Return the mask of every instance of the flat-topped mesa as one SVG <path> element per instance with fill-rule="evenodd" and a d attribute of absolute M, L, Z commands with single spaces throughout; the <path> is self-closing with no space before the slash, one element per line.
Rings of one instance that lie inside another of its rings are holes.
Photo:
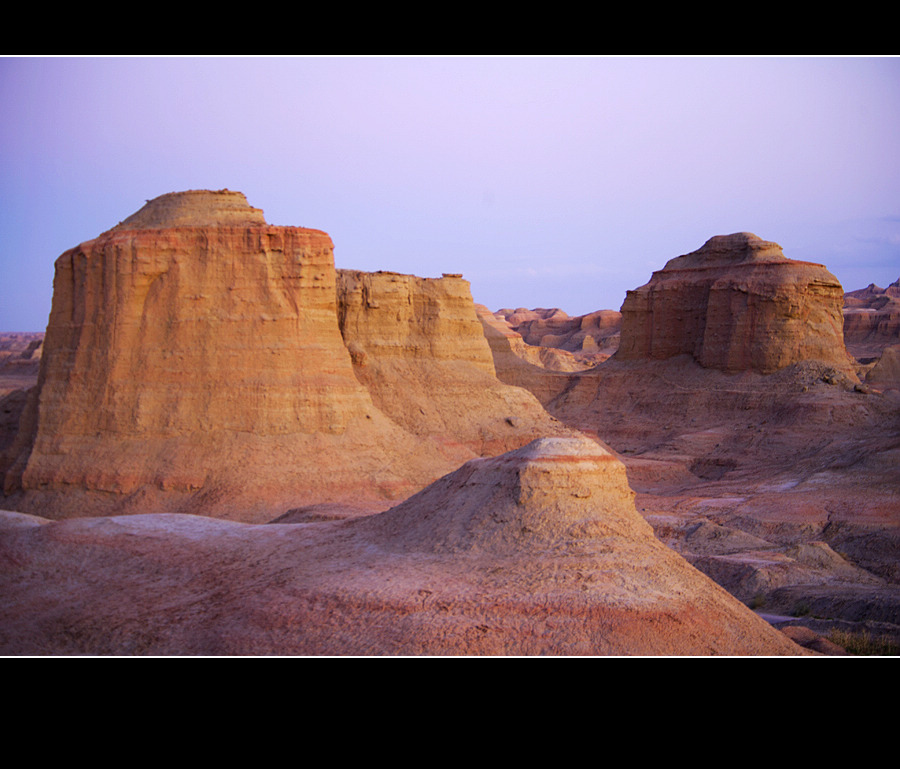
<path fill-rule="evenodd" d="M 4 479 L 7 492 L 18 490 L 53 493 L 72 488 L 122 496 L 143 488 L 192 493 L 222 483 L 257 491 L 258 498 L 312 488 L 327 494 L 365 476 L 364 465 L 383 467 L 386 461 L 352 449 L 377 445 L 376 434 L 391 445 L 412 452 L 415 444 L 377 411 L 364 387 L 357 381 L 337 323 L 333 245 L 330 236 L 318 230 L 268 225 L 239 192 L 179 192 L 157 198 L 113 229 L 60 255 L 56 263 L 53 298 L 36 398 L 21 424 L 16 457 Z M 313 444 L 322 463 L 304 464 Z M 358 464 L 336 462 L 338 456 L 353 457 Z"/>
<path fill-rule="evenodd" d="M 699 250 L 670 260 L 646 285 L 628 292 L 622 308 L 622 332 L 616 360 L 663 359 L 688 354 L 704 367 L 733 372 L 748 370 L 769 373 L 805 360 L 820 361 L 849 373 L 854 370 L 843 341 L 843 290 L 841 284 L 823 265 L 787 259 L 778 244 L 766 241 L 748 232 L 712 238 Z"/>
<path fill-rule="evenodd" d="M 372 272 L 338 269 L 337 274 L 339 321 L 344 338 L 353 353 L 384 358 L 423 359 L 430 361 L 450 361 L 465 362 L 491 375 L 495 373 L 492 358 L 477 317 L 468 282 L 457 274 L 445 274 L 440 278 L 426 278 L 386 271 Z"/>
<path fill-rule="evenodd" d="M 466 280 L 453 274 L 434 279 L 335 270 L 332 241 L 327 233 L 313 229 L 269 225 L 240 193 L 226 191 L 192 191 L 161 196 L 115 227 L 59 256 L 56 263 L 53 300 L 37 387 L 21 419 L 15 444 L 0 457 L 5 493 L 19 496 L 18 509 L 60 516 L 56 503 L 67 492 L 89 495 L 93 513 L 176 510 L 265 521 L 298 504 L 403 498 L 473 456 L 510 450 L 538 436 L 569 433 L 526 391 L 499 383 Z"/>
<path fill-rule="evenodd" d="M 251 207 L 243 193 L 226 189 L 217 191 L 196 190 L 168 193 L 147 201 L 144 207 L 111 229 L 113 230 L 156 229 L 191 226 L 263 226 L 267 224 L 262 210 Z"/>

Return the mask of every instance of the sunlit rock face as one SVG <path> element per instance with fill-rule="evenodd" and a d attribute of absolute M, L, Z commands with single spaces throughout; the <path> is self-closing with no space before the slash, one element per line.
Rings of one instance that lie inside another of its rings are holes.
<path fill-rule="evenodd" d="M 107 434 L 163 437 L 216 428 L 260 434 L 340 430 L 366 407 L 365 394 L 354 378 L 335 320 L 333 249 L 329 235 L 315 230 L 255 224 L 188 223 L 179 215 L 177 226 L 142 228 L 137 214 L 135 229 L 120 226 L 62 255 L 57 262 L 53 306 L 46 342 L 51 358 L 42 385 L 46 431 L 56 436 Z M 148 218 L 161 221 L 149 205 Z M 159 201 L 167 211 L 170 195 Z"/>
<path fill-rule="evenodd" d="M 622 331 L 617 360 L 662 359 L 689 354 L 702 366 L 732 372 L 751 370 L 767 374 L 799 361 L 816 360 L 850 371 L 851 367 L 843 342 L 842 320 L 843 288 L 837 279 L 822 265 L 788 259 L 778 244 L 765 241 L 749 232 L 713 237 L 697 251 L 670 260 L 646 285 L 628 292 L 622 308 Z"/>
<path fill-rule="evenodd" d="M 364 272 L 340 269 L 337 281 L 339 323 L 357 377 L 365 386 L 377 408 L 411 434 L 438 440 L 440 452 L 457 452 L 456 446 L 480 456 L 512 450 L 537 437 L 571 433 L 547 413 L 531 393 L 498 380 L 492 353 L 474 304 L 468 281 L 453 273 L 435 279 L 389 272 Z"/>
<path fill-rule="evenodd" d="M 6 478 L 6 490 L 58 490 L 73 488 L 123 495 L 145 488 L 188 493 L 213 486 L 254 487 L 263 499 L 272 489 L 351 488 L 337 463 L 324 470 L 330 454 L 358 457 L 351 475 L 360 476 L 368 461 L 383 467 L 385 458 L 353 449 L 376 444 L 373 435 L 388 436 L 398 452 L 416 450 L 376 408 L 355 375 L 337 323 L 333 244 L 327 233 L 312 229 L 268 225 L 240 193 L 192 191 L 161 196 L 109 231 L 62 254 L 57 261 L 52 309 L 46 334 L 37 398 L 21 424 L 18 456 Z M 427 481 L 443 467 L 418 479 Z"/>
<path fill-rule="evenodd" d="M 52 310 L 46 334 L 38 384 L 23 414 L 14 444 L 0 458 L 6 494 L 24 494 L 21 510 L 55 516 L 56 501 L 66 493 L 92 494 L 81 511 L 102 514 L 163 509 L 263 521 L 300 505 L 401 499 L 473 457 L 515 449 L 536 437 L 569 432 L 545 412 L 530 393 L 498 381 L 467 282 L 455 274 L 436 279 L 335 270 L 332 238 L 315 229 L 269 225 L 240 193 L 225 190 L 172 193 L 158 197 L 109 231 L 64 253 L 57 259 Z"/>

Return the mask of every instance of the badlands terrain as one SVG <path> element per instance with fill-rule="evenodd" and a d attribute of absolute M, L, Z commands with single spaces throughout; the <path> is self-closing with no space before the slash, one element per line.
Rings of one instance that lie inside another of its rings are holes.
<path fill-rule="evenodd" d="M 866 640 L 880 654 L 897 654 L 900 627 L 900 283 L 846 292 L 825 266 L 789 259 L 778 245 L 749 233 L 713 236 L 689 255 L 660 255 L 660 269 L 625 297 L 621 308 L 572 318 L 560 309 L 488 308 L 474 304 L 468 282 L 456 273 L 434 278 L 336 268 L 332 238 L 317 229 L 270 225 L 241 193 L 225 190 L 170 193 L 58 258 L 46 332 L 0 334 L 0 655 L 616 655 L 845 656 L 851 640 Z"/>

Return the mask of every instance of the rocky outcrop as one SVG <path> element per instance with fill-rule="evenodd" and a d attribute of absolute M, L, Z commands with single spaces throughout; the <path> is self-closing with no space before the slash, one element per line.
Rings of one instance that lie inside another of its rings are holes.
<path fill-rule="evenodd" d="M 843 343 L 842 318 L 843 290 L 838 280 L 821 265 L 787 259 L 777 244 L 765 241 L 748 232 L 712 238 L 695 252 L 672 259 L 643 286 L 627 293 L 622 309 L 621 343 L 615 357 L 619 360 L 659 360 L 689 354 L 703 367 L 732 372 L 751 370 L 767 374 L 801 361 L 816 360 L 848 372 L 853 370 Z"/>
<path fill-rule="evenodd" d="M 505 321 L 520 335 L 527 344 L 549 349 L 562 350 L 571 353 L 576 360 L 584 362 L 583 368 L 598 364 L 614 353 L 618 346 L 622 314 L 613 310 L 600 310 L 581 316 L 571 316 L 557 308 L 549 309 L 539 308 L 531 310 L 519 308 L 514 310 L 502 309 L 495 313 L 496 317 Z"/>
<path fill-rule="evenodd" d="M 492 354 L 497 377 L 502 382 L 528 390 L 545 406 L 555 398 L 569 385 L 571 372 L 578 372 L 590 367 L 577 359 L 569 352 L 555 348 L 537 346 L 526 343 L 520 334 L 504 319 L 483 306 L 476 305 L 476 309 Z"/>
<path fill-rule="evenodd" d="M 0 398 L 16 389 L 26 389 L 34 385 L 36 381 L 43 349 L 43 333 L 8 333 L 0 334 Z"/>
<path fill-rule="evenodd" d="M 298 444 L 314 439 L 341 444 L 377 415 L 364 388 L 356 380 L 336 324 L 332 243 L 327 234 L 311 229 L 262 225 L 259 216 L 238 193 L 191 192 L 161 196 L 112 230 L 65 253 L 57 259 L 53 300 L 36 399 L 20 430 L 20 453 L 6 478 L 6 491 L 56 492 L 85 490 L 122 498 L 143 489 L 192 494 L 233 477 L 235 485 L 258 489 L 283 473 L 286 458 L 297 475 L 308 452 L 295 452 Z M 224 208 L 228 225 L 217 221 Z"/>
<path fill-rule="evenodd" d="M 848 292 L 845 296 L 843 311 L 844 337 L 848 352 L 862 364 L 870 364 L 876 362 L 886 348 L 892 345 L 900 344 L 900 280 L 884 289 L 872 284 L 864 289 Z"/>
<path fill-rule="evenodd" d="M 646 540 L 653 535 L 651 526 L 637 513 L 623 463 L 609 450 L 596 441 L 583 436 L 575 438 L 543 438 L 502 456 L 472 460 L 389 511 L 362 524 L 377 539 L 390 548 L 447 553 L 476 552 L 520 556 L 528 552 L 542 551 L 587 538 L 619 538 L 620 542 Z"/>
<path fill-rule="evenodd" d="M 45 339 L 38 388 L 22 419 L 18 438 L 6 460 L 5 491 L 23 493 L 43 512 L 43 498 L 86 491 L 110 511 L 155 508 L 208 512 L 224 507 L 224 515 L 253 519 L 312 500 L 326 501 L 357 495 L 389 498 L 404 496 L 494 444 L 488 439 L 472 450 L 469 434 L 460 441 L 452 434 L 453 425 L 414 430 L 413 419 L 399 419 L 390 396 L 372 390 L 391 415 L 383 414 L 356 373 L 368 363 L 372 367 L 391 352 L 468 367 L 500 387 L 469 296 L 469 318 L 462 322 L 463 281 L 443 280 L 441 291 L 457 303 L 448 317 L 446 301 L 436 313 L 426 283 L 409 279 L 403 299 L 411 314 L 400 318 L 395 304 L 385 316 L 373 312 L 373 302 L 392 303 L 383 278 L 362 303 L 374 328 L 363 328 L 352 300 L 342 302 L 341 315 L 357 367 L 340 332 L 332 239 L 314 229 L 268 225 L 239 192 L 192 191 L 161 196 L 106 233 L 61 255 L 56 264 L 53 304 Z M 530 394 L 506 388 L 498 417 L 505 430 L 503 448 L 535 437 L 512 424 L 521 411 L 540 411 Z M 404 390 L 404 380 L 394 380 L 398 393 Z M 461 340 L 468 322 L 468 349 Z"/>
<path fill-rule="evenodd" d="M 866 383 L 885 389 L 900 390 L 900 343 L 885 347 L 876 363 L 869 369 L 866 375 Z"/>
<path fill-rule="evenodd" d="M 468 282 L 458 275 L 445 275 L 441 278 L 427 278 L 382 271 L 373 273 L 342 269 L 337 271 L 338 307 L 341 331 L 349 349 L 362 368 L 367 368 L 370 357 L 380 360 L 394 359 L 463 363 L 491 375 L 495 373 L 490 351 L 485 342 L 475 311 Z"/>
<path fill-rule="evenodd" d="M 358 379 L 367 389 L 377 407 L 410 434 L 437 440 L 441 450 L 462 458 L 458 446 L 479 456 L 500 453 L 519 447 L 533 437 L 572 434 L 544 411 L 531 392 L 499 381 L 490 349 L 477 314 L 468 283 L 460 275 L 426 278 L 389 272 L 370 273 L 343 269 L 338 271 L 337 286 L 339 324 Z"/>
<path fill-rule="evenodd" d="M 14 566 L 0 571 L 0 654 L 250 655 L 794 655 L 804 651 L 657 540 L 637 511 L 620 462 L 599 445 L 586 439 L 540 440 L 501 457 L 475 459 L 397 507 L 373 516 L 303 525 L 244 526 L 192 516 L 165 515 L 49 521 L 13 513 L 0 513 L 0 559 Z"/>
<path fill-rule="evenodd" d="M 113 231 L 126 230 L 167 229 L 175 227 L 211 226 L 218 227 L 254 227 L 267 225 L 262 210 L 250 207 L 243 193 L 225 189 L 214 192 L 203 190 L 193 190 L 164 195 L 148 201 L 141 209 L 114 227 Z"/>

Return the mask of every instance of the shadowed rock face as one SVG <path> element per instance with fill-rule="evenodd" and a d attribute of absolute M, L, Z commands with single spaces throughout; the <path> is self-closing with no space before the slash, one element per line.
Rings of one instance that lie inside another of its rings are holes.
<path fill-rule="evenodd" d="M 842 313 L 843 291 L 839 281 L 821 265 L 787 259 L 777 244 L 764 241 L 749 232 L 711 238 L 701 249 L 669 261 L 646 285 L 628 292 L 622 308 L 621 345 L 615 357 L 620 360 L 663 359 L 685 354 L 691 355 L 700 365 L 729 372 L 752 370 L 767 374 L 803 360 L 817 360 L 849 372 L 852 368 L 844 346 Z"/>

